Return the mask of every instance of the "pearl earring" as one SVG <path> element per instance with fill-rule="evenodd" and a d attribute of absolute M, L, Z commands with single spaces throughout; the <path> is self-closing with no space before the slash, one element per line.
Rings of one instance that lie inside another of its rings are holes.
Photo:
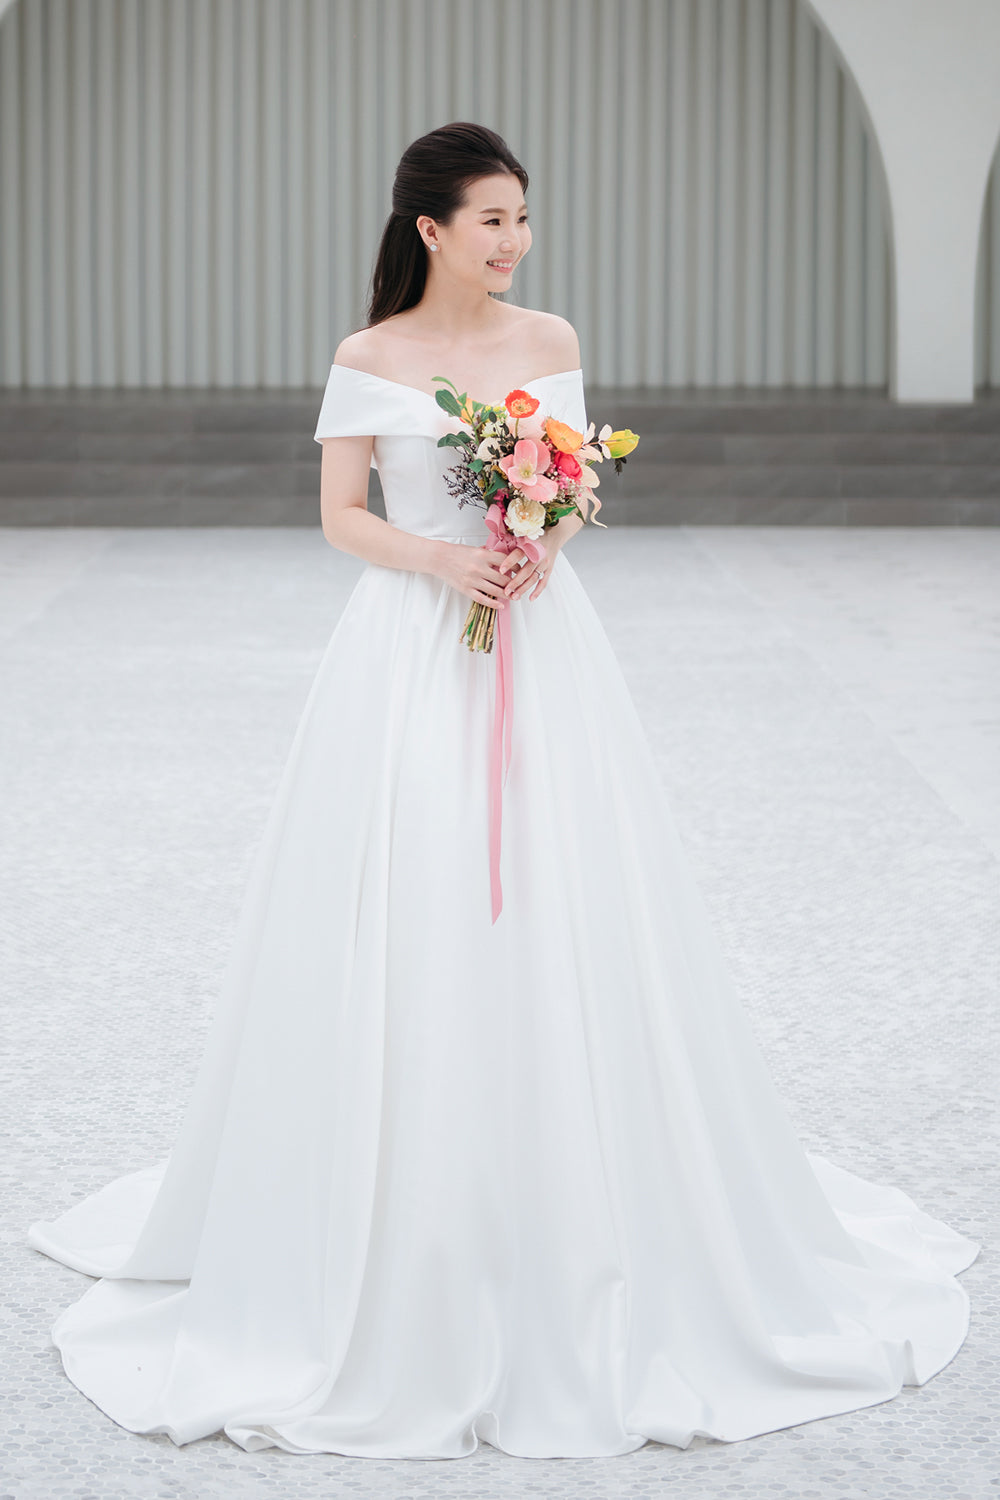
<path fill-rule="evenodd" d="M 435 245 L 432 245 L 429 247 L 431 251 L 435 251 L 439 248 Z"/>

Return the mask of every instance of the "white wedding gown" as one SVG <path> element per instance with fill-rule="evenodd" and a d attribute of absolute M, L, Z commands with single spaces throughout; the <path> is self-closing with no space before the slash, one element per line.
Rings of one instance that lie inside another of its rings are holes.
<path fill-rule="evenodd" d="M 726 1442 L 883 1402 L 951 1362 L 969 1330 L 969 1297 L 956 1278 L 980 1247 L 922 1211 L 900 1189 L 871 1183 L 802 1148 L 737 997 L 674 824 L 650 749 L 607 636 L 564 550 L 541 596 L 511 605 L 514 682 L 513 752 L 503 798 L 503 912 L 491 922 L 486 774 L 497 661 L 459 642 L 469 600 L 433 576 L 367 565 L 334 629 L 305 705 L 252 871 L 206 1054 L 170 1162 L 120 1179 L 29 1235 L 37 1250 L 101 1279 L 59 1318 L 52 1332 L 71 1380 L 122 1427 L 186 1443 L 223 1429 L 242 1448 L 430 1459 L 470 1455 L 481 1441 L 523 1457 L 627 1454 L 652 1439 L 686 1448 L 697 1433 Z M 392 525 L 472 545 L 486 541 L 482 510 L 456 507 L 442 476 L 457 454 L 435 440 L 456 425 L 424 391 L 333 365 L 315 435 L 370 434 Z M 586 426 L 581 370 L 528 382 L 547 412 Z"/>

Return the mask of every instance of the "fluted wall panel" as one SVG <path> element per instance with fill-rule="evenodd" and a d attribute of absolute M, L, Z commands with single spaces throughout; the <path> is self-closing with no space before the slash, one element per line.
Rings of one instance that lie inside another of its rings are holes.
<path fill-rule="evenodd" d="M 985 200 L 977 270 L 976 365 L 976 381 L 979 386 L 1000 387 L 1000 148 L 993 163 Z"/>
<path fill-rule="evenodd" d="M 534 245 L 515 277 L 511 300 L 563 314 L 577 325 L 589 380 L 613 385 L 882 386 L 887 376 L 887 245 L 880 174 L 851 82 L 799 0 L 16 0 L 0 24 L 0 384 L 11 386 L 297 386 L 322 384 L 338 339 L 361 323 L 377 240 L 388 212 L 393 168 L 409 140 L 452 119 L 473 118 L 500 130 L 528 168 Z"/>

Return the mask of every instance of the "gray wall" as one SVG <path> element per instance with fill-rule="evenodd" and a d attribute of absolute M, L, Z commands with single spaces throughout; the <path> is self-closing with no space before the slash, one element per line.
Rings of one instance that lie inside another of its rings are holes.
<path fill-rule="evenodd" d="M 855 90 L 808 13 L 793 0 L 265 0 L 16 0 L 0 21 L 0 384 L 10 386 L 315 386 L 323 383 L 338 338 L 363 321 L 364 298 L 397 158 L 409 139 L 453 118 L 477 118 L 502 132 L 528 168 L 535 243 L 516 280 L 514 300 L 564 314 L 578 327 L 588 381 L 604 385 L 882 386 L 887 376 L 888 261 L 880 167 L 867 141 Z M 981 283 L 980 378 L 1000 372 L 1000 275 L 984 265 Z M 987 262 L 1000 257 L 995 189 Z"/>

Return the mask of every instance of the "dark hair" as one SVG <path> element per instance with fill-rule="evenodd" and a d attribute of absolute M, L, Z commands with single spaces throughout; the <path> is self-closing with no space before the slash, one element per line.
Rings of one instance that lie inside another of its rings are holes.
<path fill-rule="evenodd" d="M 529 177 L 500 134 L 475 122 L 457 121 L 429 132 L 410 144 L 401 157 L 394 177 L 391 212 L 384 227 L 375 262 L 367 317 L 369 326 L 419 303 L 425 288 L 427 268 L 427 249 L 416 227 L 416 217 L 425 214 L 446 226 L 464 203 L 468 185 L 482 177 L 506 172 L 516 176 L 526 193 Z"/>

